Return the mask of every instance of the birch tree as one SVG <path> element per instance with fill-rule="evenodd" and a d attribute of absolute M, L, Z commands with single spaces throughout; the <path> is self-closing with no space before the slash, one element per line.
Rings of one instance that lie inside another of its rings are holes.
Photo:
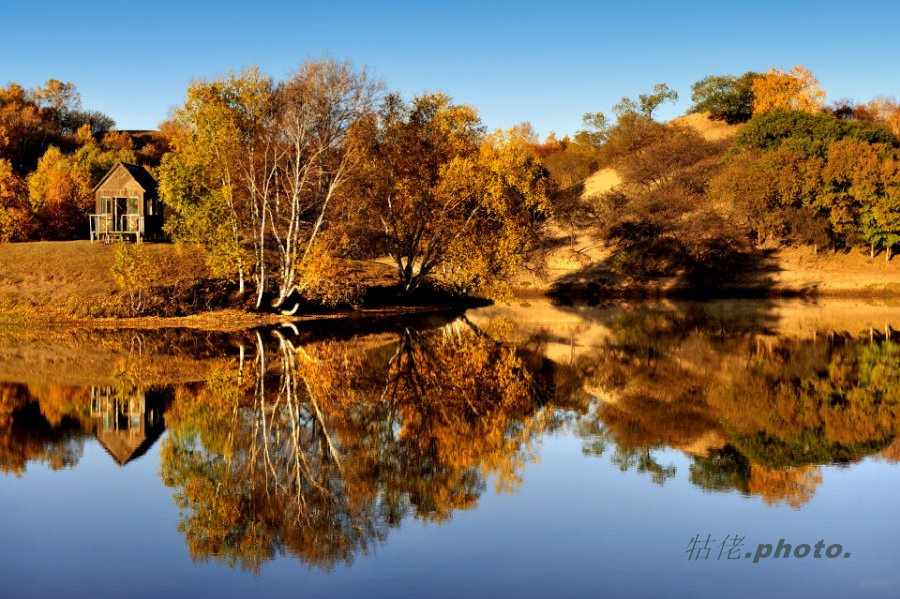
<path fill-rule="evenodd" d="M 295 293 L 302 294 L 324 274 L 319 269 L 310 268 L 310 261 L 323 252 L 321 234 L 338 195 L 346 183 L 358 156 L 346 151 L 344 140 L 351 126 L 371 111 L 379 85 L 368 76 L 365 70 L 356 71 L 349 61 L 339 62 L 330 57 L 304 63 L 292 76 L 279 87 L 279 114 L 277 123 L 279 146 L 273 166 L 277 185 L 276 195 L 266 194 L 263 198 L 265 209 L 263 217 L 269 219 L 272 242 L 277 254 L 275 266 L 276 290 L 275 307 L 281 307 L 289 296 Z"/>
<path fill-rule="evenodd" d="M 175 213 L 170 230 L 176 238 L 205 244 L 220 272 L 233 271 L 243 296 L 247 277 L 254 283 L 253 303 L 258 310 L 268 292 L 275 296 L 274 307 L 281 307 L 287 297 L 304 291 L 328 273 L 310 263 L 326 255 L 319 241 L 322 230 L 328 226 L 327 216 L 353 162 L 343 146 L 344 137 L 351 124 L 369 110 L 379 86 L 362 71 L 356 71 L 350 63 L 325 58 L 305 62 L 288 80 L 278 83 L 253 68 L 209 81 L 196 81 L 189 87 L 185 103 L 177 112 L 173 151 L 165 157 L 160 169 L 160 194 Z"/>

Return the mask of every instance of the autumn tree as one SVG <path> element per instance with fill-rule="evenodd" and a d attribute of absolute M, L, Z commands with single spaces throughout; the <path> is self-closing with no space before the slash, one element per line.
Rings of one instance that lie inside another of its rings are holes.
<path fill-rule="evenodd" d="M 98 136 L 114 127 L 114 122 L 108 116 L 96 111 L 86 111 L 82 109 L 80 94 L 72 83 L 51 79 L 41 86 L 28 90 L 14 83 L 5 88 L 0 88 L 0 158 L 9 159 L 18 174 L 24 177 L 36 167 L 38 160 L 52 144 L 67 152 L 74 148 L 76 131 L 86 124 L 93 135 Z"/>
<path fill-rule="evenodd" d="M 585 128 L 576 135 L 576 140 L 583 143 L 597 147 L 602 146 L 608 139 L 611 128 L 613 124 L 603 112 L 597 112 L 595 113 L 586 113 L 583 115 L 582 122 Z"/>
<path fill-rule="evenodd" d="M 35 168 L 38 160 L 50 144 L 58 141 L 59 136 L 52 123 L 45 118 L 40 108 L 31 97 L 28 91 L 13 82 L 7 88 L 0 88 L 0 157 L 9 161 L 18 175 L 25 176 Z"/>
<path fill-rule="evenodd" d="M 378 113 L 361 123 L 353 132 L 353 144 L 362 168 L 354 186 L 360 214 L 369 230 L 382 236 L 385 250 L 395 263 L 402 288 L 406 291 L 416 290 L 427 277 L 455 292 L 498 290 L 527 251 L 547 211 L 545 171 L 520 137 L 502 133 L 486 136 L 474 108 L 453 104 L 450 98 L 440 93 L 420 96 L 408 104 L 395 95 L 388 96 Z"/>
<path fill-rule="evenodd" d="M 752 88 L 753 99 L 752 106 L 754 114 L 778 108 L 797 111 L 815 113 L 821 112 L 824 107 L 825 92 L 819 88 L 818 79 L 801 65 L 797 65 L 789 71 L 785 72 L 774 68 L 762 75 L 753 79 Z"/>
<path fill-rule="evenodd" d="M 829 243 L 835 248 L 868 244 L 873 255 L 876 248 L 895 244 L 887 238 L 896 231 L 891 180 L 898 149 L 898 139 L 881 123 L 845 119 L 828 112 L 814 114 L 776 109 L 755 116 L 739 130 L 726 157 L 726 166 L 710 184 L 710 194 L 732 208 L 755 232 L 759 242 L 769 238 L 813 245 L 815 249 Z"/>
<path fill-rule="evenodd" d="M 866 103 L 853 106 L 852 102 L 848 102 L 845 109 L 852 118 L 860 121 L 881 123 L 887 126 L 895 136 L 900 137 L 900 105 L 894 97 L 879 96 Z"/>
<path fill-rule="evenodd" d="M 281 306 L 288 297 L 296 293 L 302 295 L 317 284 L 323 273 L 316 271 L 315 260 L 317 255 L 328 253 L 322 233 L 329 225 L 340 225 L 338 219 L 331 216 L 338 210 L 336 203 L 356 164 L 358 156 L 346 148 L 345 138 L 353 125 L 369 114 L 380 85 L 369 77 L 365 70 L 356 71 L 348 61 L 341 63 L 330 58 L 304 63 L 279 89 L 280 110 L 277 123 L 281 135 L 278 159 L 273 166 L 280 192 L 268 199 L 261 197 L 265 211 L 270 215 L 272 240 L 279 257 L 274 277 L 277 285 L 276 307 Z M 256 188 L 266 185 L 262 180 Z"/>
<path fill-rule="evenodd" d="M 820 211 L 817 202 L 821 188 L 820 175 L 824 161 L 816 157 L 809 157 L 801 151 L 781 147 L 768 152 L 748 151 L 733 157 L 716 177 L 710 182 L 709 195 L 715 201 L 730 207 L 737 219 L 744 222 L 748 229 L 755 234 L 756 242 L 760 244 L 769 239 L 790 238 L 792 224 L 795 229 L 805 221 L 795 216 L 802 214 L 813 219 L 809 224 L 815 224 L 821 228 L 816 216 Z M 823 237 L 808 227 L 795 231 L 803 240 L 814 241 L 816 245 L 824 245 L 831 239 L 830 235 Z M 813 213 L 797 212 L 804 208 L 813 209 Z"/>
<path fill-rule="evenodd" d="M 346 181 L 352 158 L 344 149 L 343 139 L 349 127 L 367 111 L 378 87 L 363 71 L 356 71 L 350 63 L 327 58 L 305 62 L 289 79 L 278 84 L 255 68 L 209 81 L 196 81 L 189 87 L 185 103 L 176 113 L 171 153 L 164 158 L 160 168 L 160 195 L 173 210 L 175 218 L 169 226 L 176 238 L 205 243 L 220 272 L 233 273 L 241 293 L 249 276 L 255 286 L 254 305 L 259 308 L 267 291 L 273 293 L 277 307 L 293 294 L 304 294 L 328 273 L 312 263 L 327 253 L 321 235 L 328 227 L 338 191 Z"/>
<path fill-rule="evenodd" d="M 38 162 L 38 167 L 28 178 L 29 199 L 37 224 L 36 234 L 45 239 L 74 239 L 84 227 L 87 217 L 93 205 L 92 187 L 88 169 L 76 163 L 52 145 Z"/>
<path fill-rule="evenodd" d="M 88 172 L 92 186 L 98 184 L 105 174 L 118 162 L 135 163 L 136 159 L 132 139 L 126 132 L 114 131 L 106 132 L 99 144 L 92 133 L 89 125 L 85 124 L 76 133 L 76 138 L 80 143 L 80 147 L 70 156 L 74 163 Z"/>
<path fill-rule="evenodd" d="M 32 224 L 31 214 L 27 196 L 25 180 L 14 171 L 11 162 L 6 159 L 0 159 L 0 242 L 25 240 L 30 236 Z"/>
<path fill-rule="evenodd" d="M 251 157 L 258 141 L 253 130 L 260 120 L 259 109 L 273 102 L 274 82 L 254 68 L 238 74 L 232 73 L 211 81 L 194 81 L 188 88 L 184 104 L 176 111 L 172 128 L 172 152 L 163 157 L 159 170 L 160 197 L 172 211 L 166 227 L 176 240 L 201 243 L 207 248 L 214 272 L 236 278 L 240 293 L 244 292 L 246 278 L 259 269 L 263 271 L 257 282 L 259 303 L 264 289 L 264 265 L 253 263 L 252 247 L 260 229 L 253 220 L 260 220 L 259 210 L 247 193 L 244 173 L 256 173 L 255 165 Z M 271 110 L 264 116 L 271 121 Z"/>

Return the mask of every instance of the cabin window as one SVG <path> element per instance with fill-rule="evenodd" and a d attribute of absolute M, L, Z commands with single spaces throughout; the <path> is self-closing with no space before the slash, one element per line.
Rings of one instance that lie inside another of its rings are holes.
<path fill-rule="evenodd" d="M 127 203 L 127 214 L 139 214 L 138 206 L 138 202 L 140 200 L 136 197 L 129 197 Z"/>
<path fill-rule="evenodd" d="M 101 208 L 100 212 L 103 214 L 108 214 L 112 213 L 112 203 L 111 198 L 107 197 L 103 197 L 101 200 Z"/>

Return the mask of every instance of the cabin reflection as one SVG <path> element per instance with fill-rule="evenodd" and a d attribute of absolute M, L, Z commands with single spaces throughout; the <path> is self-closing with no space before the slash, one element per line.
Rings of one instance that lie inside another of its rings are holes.
<path fill-rule="evenodd" d="M 93 386 L 91 390 L 91 400 L 90 415 L 93 422 L 95 437 L 119 466 L 123 466 L 141 457 L 152 447 L 165 430 L 164 413 L 166 393 L 154 390 L 125 389 L 109 386 Z"/>

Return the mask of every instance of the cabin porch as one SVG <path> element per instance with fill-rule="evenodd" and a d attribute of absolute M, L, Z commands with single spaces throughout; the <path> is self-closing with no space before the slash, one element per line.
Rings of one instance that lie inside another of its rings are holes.
<path fill-rule="evenodd" d="M 144 236 L 144 218 L 137 214 L 126 214 L 116 216 L 111 214 L 93 214 L 89 215 L 90 242 L 97 240 L 107 243 L 119 241 L 128 241 L 141 242 Z"/>

